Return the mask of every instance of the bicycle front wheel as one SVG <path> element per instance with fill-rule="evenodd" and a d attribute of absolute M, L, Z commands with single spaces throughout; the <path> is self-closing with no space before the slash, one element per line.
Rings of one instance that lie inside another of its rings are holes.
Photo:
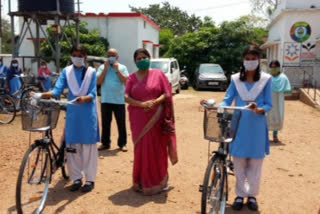
<path fill-rule="evenodd" d="M 225 187 L 226 177 L 224 168 L 223 161 L 219 156 L 214 156 L 210 161 L 208 165 L 206 170 L 202 187 L 201 210 L 201 214 L 225 214 L 226 198 L 226 191 Z"/>
<path fill-rule="evenodd" d="M 0 96 L 0 123 L 7 124 L 11 123 L 14 119 L 16 115 L 16 110 L 15 103 L 12 97 L 6 94 Z"/>
<path fill-rule="evenodd" d="M 27 213 L 41 213 L 44 207 L 48 192 L 50 182 L 51 178 L 51 166 L 49 153 L 47 149 L 40 145 L 32 144 L 27 151 L 24 156 L 22 163 L 20 167 L 16 188 L 16 206 L 18 214 Z"/>
<path fill-rule="evenodd" d="M 62 161 L 61 168 L 62 174 L 64 179 L 68 180 L 69 178 L 69 173 L 67 165 L 66 167 L 67 163 L 67 155 L 65 147 L 67 146 L 65 146 L 66 144 L 64 140 L 61 145 L 59 150 L 60 152 L 61 157 L 60 158 Z"/>

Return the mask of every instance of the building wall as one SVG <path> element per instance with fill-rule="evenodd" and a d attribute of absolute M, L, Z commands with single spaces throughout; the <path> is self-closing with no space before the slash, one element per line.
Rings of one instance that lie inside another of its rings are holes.
<path fill-rule="evenodd" d="M 296 42 L 291 38 L 290 31 L 291 27 L 297 22 L 306 22 L 310 25 L 311 29 L 311 35 L 309 39 L 303 43 L 318 44 L 317 48 L 319 49 L 320 41 L 319 43 L 320 35 L 320 27 L 319 23 L 320 17 L 320 9 L 306 10 L 295 10 L 289 10 L 283 11 L 281 15 L 279 15 L 269 30 L 269 41 L 281 41 L 278 45 L 274 45 L 268 48 L 268 60 L 269 62 L 274 59 L 278 59 L 283 65 L 284 53 L 284 46 L 286 42 Z M 303 80 L 315 80 L 320 83 L 320 67 L 319 62 L 303 67 L 288 67 L 284 68 L 284 71 L 288 76 L 294 87 L 303 87 Z M 299 4 L 303 1 L 296 1 L 288 2 L 284 1 L 281 6 L 290 7 L 300 7 L 305 8 L 305 0 L 303 5 Z M 308 1 L 308 4 L 317 3 L 320 7 L 320 1 L 315 2 L 313 1 Z"/>
<path fill-rule="evenodd" d="M 311 7 L 311 5 L 312 5 L 318 8 L 320 7 L 320 1 L 318 0 L 283 0 L 281 1 L 285 1 L 286 10 L 287 9 L 298 9 L 296 8 L 303 9 L 307 9 Z"/>
<path fill-rule="evenodd" d="M 108 21 L 107 17 L 81 17 L 80 20 L 83 21 L 87 22 L 89 24 L 85 27 L 90 30 L 94 29 L 98 29 L 101 37 L 102 37 L 106 38 L 108 34 L 108 30 L 107 25 L 108 27 Z"/>
<path fill-rule="evenodd" d="M 139 32 L 138 33 L 138 41 L 140 42 L 139 47 L 146 47 L 149 52 L 152 58 L 158 58 L 159 54 L 159 48 L 153 45 L 155 45 L 159 44 L 159 31 L 156 29 L 149 23 L 142 19 L 140 19 L 138 23 Z M 143 41 L 147 41 L 149 42 L 145 42 L 143 45 Z"/>
<path fill-rule="evenodd" d="M 139 31 L 138 23 L 141 18 L 135 17 L 108 17 L 108 34 L 107 38 L 110 44 L 110 48 L 116 48 L 119 53 L 119 62 L 127 66 L 129 72 L 135 71 L 136 67 L 133 58 L 134 51 L 139 47 L 138 36 L 138 29 Z"/>

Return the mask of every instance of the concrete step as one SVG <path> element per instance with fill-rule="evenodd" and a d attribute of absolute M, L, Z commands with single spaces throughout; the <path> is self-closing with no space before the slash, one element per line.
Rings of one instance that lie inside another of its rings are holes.
<path fill-rule="evenodd" d="M 315 108 L 320 109 L 320 91 L 319 89 L 315 89 L 301 88 L 300 91 L 300 100 L 306 104 Z"/>

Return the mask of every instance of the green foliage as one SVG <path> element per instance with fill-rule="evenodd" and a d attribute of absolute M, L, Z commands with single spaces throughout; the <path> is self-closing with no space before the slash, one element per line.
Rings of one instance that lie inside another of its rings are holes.
<path fill-rule="evenodd" d="M 10 44 L 11 38 L 11 29 L 10 22 L 8 20 L 4 19 L 0 20 L 2 21 L 2 53 L 11 53 L 11 42 Z"/>
<path fill-rule="evenodd" d="M 87 54 L 94 56 L 104 56 L 109 46 L 107 39 L 100 37 L 98 29 L 89 30 L 86 28 L 87 24 L 86 22 L 80 22 L 79 29 L 79 35 L 80 43 L 84 45 L 87 50 Z M 73 23 L 69 28 L 69 26 L 64 29 L 68 39 L 64 36 L 62 40 L 60 40 L 59 44 L 61 48 L 61 58 L 60 56 L 61 68 L 67 65 L 70 58 L 70 52 L 72 45 L 70 43 L 75 43 L 76 27 Z M 47 31 L 49 37 L 49 41 L 45 41 L 41 43 L 41 51 L 42 57 L 48 60 L 54 60 L 54 54 L 51 49 L 49 43 L 54 47 L 55 37 L 52 32 L 52 28 L 48 26 Z"/>
<path fill-rule="evenodd" d="M 161 29 L 159 33 L 159 43 L 163 46 L 160 49 L 160 56 L 162 56 L 166 54 L 169 48 L 171 42 L 174 37 L 173 32 L 169 29 Z"/>
<path fill-rule="evenodd" d="M 242 62 L 242 53 L 246 46 L 250 44 L 260 45 L 263 43 L 262 38 L 263 36 L 267 35 L 267 31 L 262 28 L 253 26 L 243 17 L 235 21 L 224 22 L 218 27 L 214 26 L 204 27 L 199 31 L 185 34 L 179 37 L 176 37 L 171 41 L 169 49 L 165 56 L 177 58 L 180 64 L 180 67 L 185 66 L 187 67 L 188 75 L 191 80 L 194 78 L 194 72 L 197 66 L 201 63 L 215 63 L 220 64 L 227 74 L 228 75 L 232 72 L 238 70 Z"/>
<path fill-rule="evenodd" d="M 190 15 L 185 11 L 180 10 L 178 7 L 171 6 L 169 2 L 167 1 L 160 4 L 152 4 L 148 6 L 150 7 L 144 8 L 137 8 L 129 5 L 130 9 L 135 12 L 140 12 L 147 16 L 156 23 L 162 28 L 166 28 L 171 29 L 174 35 L 182 35 L 187 32 L 193 32 L 200 29 L 202 25 L 202 21 L 201 21 L 200 17 L 195 16 L 194 14 Z"/>

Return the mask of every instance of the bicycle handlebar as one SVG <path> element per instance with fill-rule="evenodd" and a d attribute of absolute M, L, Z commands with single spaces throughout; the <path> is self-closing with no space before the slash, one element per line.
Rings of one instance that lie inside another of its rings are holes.
<path fill-rule="evenodd" d="M 207 109 L 220 109 L 235 110 L 251 110 L 253 104 L 252 103 L 242 107 L 236 106 L 226 106 L 210 105 L 206 103 L 208 102 L 204 101 L 202 103 L 201 101 L 201 106 L 202 106 Z"/>
<path fill-rule="evenodd" d="M 51 99 L 38 99 L 39 102 L 48 103 L 53 103 L 58 104 L 62 106 L 73 105 L 75 105 L 77 101 L 78 100 L 74 99 L 70 101 L 66 101 Z"/>

